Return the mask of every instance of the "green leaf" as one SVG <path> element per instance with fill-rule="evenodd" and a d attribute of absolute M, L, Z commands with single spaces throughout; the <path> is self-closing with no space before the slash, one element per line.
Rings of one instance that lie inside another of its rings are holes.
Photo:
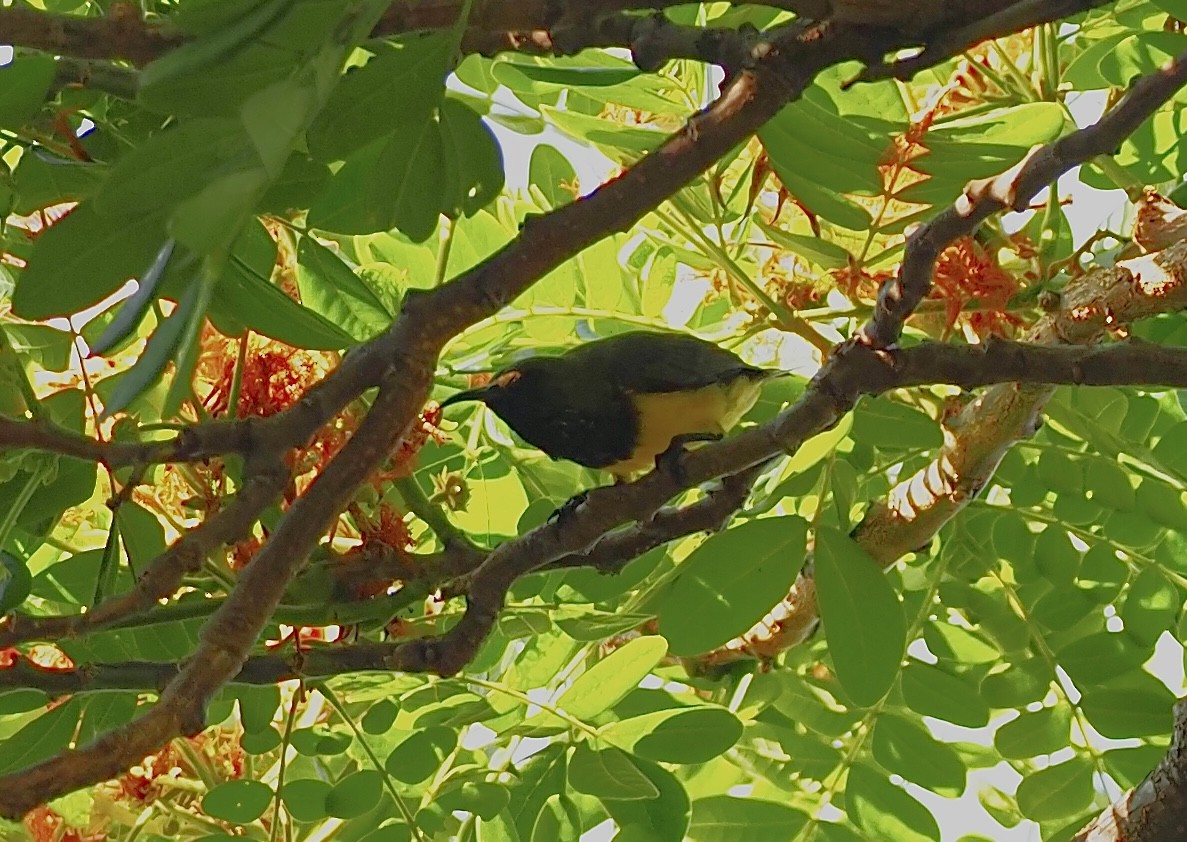
<path fill-rule="evenodd" d="M 20 274 L 12 301 L 15 314 L 31 320 L 42 320 L 54 316 L 73 314 L 94 304 L 119 288 L 124 282 L 148 269 L 166 237 L 160 217 L 144 215 L 134 220 L 100 216 L 90 202 L 84 202 L 37 237 L 26 269 Z"/>
<path fill-rule="evenodd" d="M 392 316 L 368 286 L 334 253 L 310 237 L 302 237 L 299 243 L 297 281 L 303 305 L 344 329 L 357 341 L 367 341 L 391 325 Z"/>
<path fill-rule="evenodd" d="M 855 440 L 868 443 L 880 449 L 893 450 L 933 448 L 942 445 L 942 435 L 938 424 L 922 411 L 885 397 L 864 398 L 854 412 L 853 419 L 852 435 Z"/>
<path fill-rule="evenodd" d="M 1182 609 L 1183 599 L 1175 585 L 1157 568 L 1152 566 L 1144 569 L 1130 585 L 1120 614 L 1125 626 L 1126 633 L 1134 637 L 1139 643 L 1152 645 L 1164 631 L 1173 629 Z"/>
<path fill-rule="evenodd" d="M 262 755 L 271 753 L 280 747 L 282 742 L 282 735 L 274 728 L 270 727 L 256 732 L 245 732 L 241 738 L 240 743 L 245 752 L 254 755 Z"/>
<path fill-rule="evenodd" d="M 249 139 L 238 120 L 226 118 L 205 118 L 185 121 L 154 135 L 121 157 L 93 201 L 94 208 L 100 215 L 133 221 L 149 212 L 166 210 L 200 191 L 214 178 L 258 166 L 258 160 L 252 152 Z"/>
<path fill-rule="evenodd" d="M 175 242 L 171 239 L 165 241 L 152 263 L 140 279 L 136 292 L 121 304 L 118 311 L 99 337 L 90 346 L 91 355 L 102 355 L 120 345 L 130 337 L 148 314 L 157 298 L 157 292 L 169 262 L 174 252 Z"/>
<path fill-rule="evenodd" d="M 646 833 L 649 842 L 682 842 L 689 827 L 691 815 L 691 807 L 689 797 L 682 783 L 677 777 L 660 765 L 634 756 L 630 761 L 647 779 L 658 792 L 657 797 L 644 801 L 635 799 L 621 800 L 602 798 L 602 805 L 620 827 L 632 826 Z"/>
<path fill-rule="evenodd" d="M 613 614 L 589 609 L 568 617 L 554 615 L 554 620 L 559 628 L 574 640 L 585 642 L 599 641 L 638 628 L 655 617 L 651 614 L 631 613 Z M 573 586 L 588 598 L 587 590 Z M 602 582 L 595 580 L 598 585 Z"/>
<path fill-rule="evenodd" d="M 332 728 L 324 725 L 320 725 L 308 728 L 299 728 L 293 731 L 290 737 L 290 744 L 301 754 L 312 757 L 322 755 L 334 755 L 344 753 L 350 746 L 353 739 L 350 733 L 344 730 Z"/>
<path fill-rule="evenodd" d="M 248 223 L 248 216 L 266 189 L 269 179 L 263 167 L 257 166 L 224 175 L 209 182 L 198 193 L 181 201 L 171 214 L 168 229 L 172 236 L 198 254 L 225 254 Z"/>
<path fill-rule="evenodd" d="M 1069 585 L 1076 575 L 1081 561 L 1079 554 L 1071 543 L 1067 531 L 1059 526 L 1052 525 L 1047 527 L 1035 540 L 1034 555 L 1036 565 L 1046 579 L 1058 585 Z"/>
<path fill-rule="evenodd" d="M 350 334 L 325 317 L 298 303 L 269 281 L 276 254 L 276 245 L 260 222 L 251 222 L 241 234 L 228 261 L 227 270 L 220 279 L 212 304 L 211 318 L 228 335 L 239 335 L 245 327 L 296 347 L 320 350 L 338 350 L 353 343 Z"/>
<path fill-rule="evenodd" d="M 937 792 L 943 790 L 948 794 L 957 795 L 964 790 L 967 770 L 959 755 L 950 745 L 937 740 L 923 727 L 901 716 L 883 714 L 876 721 L 872 743 L 872 755 L 883 767 L 915 783 Z"/>
<path fill-rule="evenodd" d="M 391 701 L 384 699 L 377 702 L 368 709 L 361 721 L 361 726 L 366 733 L 378 735 L 387 733 L 392 727 L 400 709 Z"/>
<path fill-rule="evenodd" d="M 286 13 L 289 3 L 285 0 L 256 0 L 233 21 L 227 21 L 212 31 L 169 51 L 162 57 L 153 62 L 141 72 L 140 87 L 149 90 L 162 83 L 185 76 L 198 76 L 221 63 L 274 24 Z"/>
<path fill-rule="evenodd" d="M 1091 688 L 1085 692 L 1081 702 L 1081 707 L 1089 722 L 1104 736 L 1112 739 L 1164 735 L 1170 732 L 1172 721 L 1172 707 L 1175 697 L 1162 685 L 1156 682 L 1143 688 L 1123 688 L 1113 689 Z"/>
<path fill-rule="evenodd" d="M 248 46 L 225 61 L 204 69 L 201 73 L 185 74 L 153 81 L 147 85 L 142 82 L 138 92 L 138 100 L 146 109 L 176 116 L 237 116 L 243 103 L 261 90 L 287 78 L 292 74 L 297 56 L 292 49 L 281 45 L 261 43 Z"/>
<path fill-rule="evenodd" d="M 562 110 L 547 106 L 540 106 L 541 113 L 560 130 L 578 139 L 590 142 L 618 164 L 631 162 L 661 145 L 667 137 L 667 133 L 655 129 L 636 126 L 622 126 L 611 120 Z"/>
<path fill-rule="evenodd" d="M 1187 48 L 1187 40 L 1181 32 L 1136 32 L 1117 43 L 1114 48 L 1102 57 L 1098 69 L 1105 81 L 1116 87 L 1126 88 L 1137 78 L 1158 73 L 1170 61 Z"/>
<path fill-rule="evenodd" d="M 64 202 L 81 201 L 93 195 L 101 185 L 109 169 L 106 165 L 57 157 L 36 146 L 29 153 L 22 156 L 15 168 L 14 176 L 17 192 L 17 203 L 12 211 L 18 214 L 29 214 L 41 208 Z"/>
<path fill-rule="evenodd" d="M 692 655 L 708 651 L 747 631 L 787 594 L 804 562 L 807 523 L 799 517 L 773 517 L 752 520 L 712 536 L 691 553 L 681 564 L 674 582 L 658 606 L 659 632 L 667 638 L 673 655 Z"/>
<path fill-rule="evenodd" d="M 784 172 L 811 173 L 812 180 L 821 187 L 836 193 L 880 195 L 884 187 L 877 169 L 889 140 L 889 132 L 884 136 L 867 131 L 858 123 L 829 110 L 823 103 L 803 99 L 786 106 L 760 129 L 759 135 L 773 167 L 782 179 Z"/>
<path fill-rule="evenodd" d="M 397 135 L 377 141 L 353 153 L 329 181 L 325 190 L 314 202 L 309 213 L 310 227 L 346 234 L 364 234 L 397 228 L 415 242 L 423 242 L 435 230 L 439 219 L 438 203 L 423 201 L 423 197 L 437 193 L 444 166 L 439 127 L 431 120 L 419 125 L 412 125 Z"/>
<path fill-rule="evenodd" d="M 845 788 L 847 813 L 852 821 L 874 839 L 894 840 L 898 842 L 939 842 L 940 831 L 931 812 L 903 789 L 891 783 L 885 775 L 866 765 L 858 764 L 850 770 Z"/>
<path fill-rule="evenodd" d="M 520 842 L 521 837 L 513 821 L 503 812 L 490 819 L 480 818 L 477 823 L 476 832 L 477 842 Z"/>
<path fill-rule="evenodd" d="M 576 172 L 569 160 L 555 147 L 546 143 L 540 143 L 533 148 L 529 164 L 528 180 L 530 185 L 538 188 L 550 206 L 554 208 L 570 203 L 574 197 L 568 188 L 578 183 Z"/>
<path fill-rule="evenodd" d="M 188 288 L 169 317 L 159 324 L 149 339 L 143 352 L 131 369 L 124 373 L 118 383 L 105 402 L 104 416 L 108 417 L 124 409 L 134 400 L 156 383 L 164 372 L 166 365 L 174 359 L 189 325 L 195 314 L 204 315 L 204 309 L 201 305 L 203 283 L 195 280 Z"/>
<path fill-rule="evenodd" d="M 794 234 L 782 230 L 766 223 L 759 219 L 756 224 L 776 244 L 824 269 L 840 269 L 849 265 L 852 255 L 843 247 L 819 237 Z"/>
<path fill-rule="evenodd" d="M 902 671 L 901 687 L 907 705 L 918 714 L 930 716 L 969 728 L 985 727 L 989 719 L 989 709 L 978 691 L 960 678 L 936 667 L 910 659 Z"/>
<path fill-rule="evenodd" d="M 1044 708 L 1034 712 L 1024 712 L 1017 718 L 1000 727 L 994 735 L 994 745 L 1003 757 L 1022 759 L 1055 752 L 1069 745 L 1071 718 L 1070 712 L 1066 706 Z"/>
<path fill-rule="evenodd" d="M 582 831 L 580 815 L 572 800 L 561 794 L 551 794 L 545 801 L 532 828 L 530 838 L 531 842 L 554 842 L 558 840 L 578 839 Z"/>
<path fill-rule="evenodd" d="M 325 162 L 345 159 L 354 152 L 378 138 L 416 130 L 428 123 L 442 99 L 447 68 L 455 47 L 452 33 L 445 31 L 423 36 L 414 36 L 392 45 L 387 45 L 362 67 L 349 70 L 340 80 L 308 133 L 309 147 L 315 157 Z"/>
<path fill-rule="evenodd" d="M 498 141 L 481 117 L 464 103 L 452 97 L 446 97 L 440 106 L 440 134 L 444 150 L 445 182 L 441 192 L 441 211 L 452 218 L 462 214 L 470 216 L 493 201 L 504 187 L 504 170 L 502 153 Z"/>
<path fill-rule="evenodd" d="M 32 583 L 32 577 L 24 562 L 7 552 L 0 550 L 0 614 L 4 614 L 16 607 L 21 605 L 29 595 Z"/>
<path fill-rule="evenodd" d="M 0 774 L 6 774 L 35 764 L 56 754 L 68 746 L 78 727 L 82 705 L 76 697 L 67 702 L 42 714 L 5 739 L 5 750 L 0 756 Z"/>
<path fill-rule="evenodd" d="M 780 803 L 752 798 L 737 798 L 721 794 L 692 801 L 692 816 L 687 837 L 693 842 L 769 842 L 776 839 L 793 839 L 809 820 L 809 816 L 803 812 Z"/>
<path fill-rule="evenodd" d="M 636 66 L 624 63 L 617 67 L 564 66 L 532 64 L 528 61 L 505 60 L 495 62 L 492 68 L 494 78 L 515 92 L 537 92 L 547 90 L 564 90 L 576 86 L 615 86 L 639 77 L 640 71 Z"/>
<path fill-rule="evenodd" d="M 1125 788 L 1136 788 L 1156 767 L 1166 754 L 1166 749 L 1157 745 L 1142 745 L 1128 748 L 1115 749 L 1105 752 L 1104 761 L 1110 774 Z"/>
<path fill-rule="evenodd" d="M 491 820 L 500 814 L 507 806 L 510 800 L 510 792 L 506 786 L 491 782 L 490 781 L 463 781 L 451 786 L 447 786 L 437 793 L 435 803 L 446 812 L 461 811 L 472 813 L 483 819 Z"/>
<path fill-rule="evenodd" d="M 202 800 L 202 811 L 211 817 L 240 825 L 248 824 L 260 817 L 272 802 L 273 792 L 270 787 L 258 781 L 250 780 L 234 780 L 220 784 L 206 793 Z"/>
<path fill-rule="evenodd" d="M 659 790 L 635 765 L 626 753 L 614 747 L 598 749 L 583 741 L 576 746 L 568 765 L 568 783 L 574 790 L 601 798 L 608 798 L 620 800 L 650 800 L 659 796 Z"/>
<path fill-rule="evenodd" d="M 0 68 L 0 125 L 12 128 L 19 127 L 34 116 L 45 104 L 55 74 L 56 64 L 52 56 L 40 54 L 25 54 L 18 56 Z"/>
<path fill-rule="evenodd" d="M 326 799 L 332 788 L 331 783 L 315 778 L 286 781 L 282 790 L 282 798 L 286 809 L 294 820 L 304 822 L 318 821 L 330 816 L 326 804 Z"/>
<path fill-rule="evenodd" d="M 873 704 L 883 697 L 899 674 L 906 643 L 906 621 L 901 604 L 879 566 L 849 537 L 834 529 L 821 528 L 816 531 L 815 575 L 820 613 L 838 680 L 855 703 L 864 706 Z"/>
<path fill-rule="evenodd" d="M 364 815 L 374 809 L 378 805 L 383 794 L 383 774 L 371 768 L 351 773 L 336 783 L 326 796 L 325 801 L 326 812 L 331 816 L 344 819 L 354 818 Z"/>
<path fill-rule="evenodd" d="M 682 764 L 704 763 L 722 754 L 737 742 L 742 733 L 742 724 L 734 714 L 724 708 L 712 707 L 693 707 L 663 710 L 614 722 L 602 729 L 599 736 L 627 751 L 653 761 Z"/>
<path fill-rule="evenodd" d="M 1125 634 L 1100 631 L 1089 634 L 1082 634 L 1070 640 L 1068 644 L 1057 650 L 1057 658 L 1060 665 L 1081 689 L 1088 685 L 1107 684 L 1118 675 L 1139 670 L 1146 651 Z"/>
<path fill-rule="evenodd" d="M 427 779 L 438 770 L 446 755 L 457 746 L 457 734 L 453 729 L 438 725 L 415 732 L 392 750 L 385 763 L 386 771 L 399 781 L 410 784 L 418 783 Z"/>
<path fill-rule="evenodd" d="M 1093 763 L 1089 758 L 1077 756 L 1057 765 L 1047 767 L 1026 776 L 1019 785 L 1016 796 L 1020 812 L 1035 821 L 1048 821 L 1076 816 L 1088 808 L 1092 801 L 1094 793 L 1092 778 L 1093 774 Z"/>
<path fill-rule="evenodd" d="M 667 641 L 661 636 L 643 636 L 632 640 L 615 650 L 577 678 L 556 702 L 556 706 L 579 720 L 588 720 L 616 704 L 639 684 L 663 659 L 667 652 Z"/>
<path fill-rule="evenodd" d="M 929 649 L 938 659 L 966 664 L 996 662 L 1001 658 L 997 648 L 986 642 L 978 635 L 952 623 L 930 622 L 924 628 L 924 637 Z"/>
<path fill-rule="evenodd" d="M 439 221 L 438 207 L 423 198 L 438 190 L 446 169 L 440 127 L 431 121 L 420 127 L 407 127 L 394 137 L 380 153 L 372 187 L 365 197 L 364 209 L 368 222 L 379 220 L 378 227 L 367 226 L 365 231 L 397 229 L 408 236 L 413 242 L 423 242 L 435 231 Z"/>

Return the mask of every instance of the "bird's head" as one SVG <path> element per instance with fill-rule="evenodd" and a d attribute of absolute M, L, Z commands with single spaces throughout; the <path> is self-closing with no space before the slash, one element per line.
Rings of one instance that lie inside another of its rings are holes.
<path fill-rule="evenodd" d="M 442 409 L 454 404 L 469 401 L 482 401 L 498 415 L 511 423 L 526 414 L 539 412 L 541 404 L 555 388 L 558 360 L 546 357 L 534 357 L 499 372 L 484 386 L 462 391 L 451 396 L 441 403 Z"/>

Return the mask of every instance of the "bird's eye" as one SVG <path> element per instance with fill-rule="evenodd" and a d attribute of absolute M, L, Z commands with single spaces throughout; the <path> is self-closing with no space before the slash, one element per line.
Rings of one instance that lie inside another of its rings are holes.
<path fill-rule="evenodd" d="M 500 388 L 505 387 L 513 383 L 521 377 L 521 373 L 517 370 L 509 370 L 501 374 L 492 380 L 490 386 Z"/>

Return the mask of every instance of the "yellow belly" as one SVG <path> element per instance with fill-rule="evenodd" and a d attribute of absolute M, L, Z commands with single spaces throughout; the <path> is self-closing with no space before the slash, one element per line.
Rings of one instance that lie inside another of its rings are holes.
<path fill-rule="evenodd" d="M 605 468 L 620 480 L 628 479 L 632 474 L 654 468 L 656 457 L 668 450 L 674 438 L 694 434 L 723 434 L 737 423 L 753 406 L 760 394 L 760 383 L 748 377 L 739 377 L 728 384 L 716 384 L 689 392 L 638 394 L 631 396 L 638 413 L 640 428 L 633 456 Z"/>

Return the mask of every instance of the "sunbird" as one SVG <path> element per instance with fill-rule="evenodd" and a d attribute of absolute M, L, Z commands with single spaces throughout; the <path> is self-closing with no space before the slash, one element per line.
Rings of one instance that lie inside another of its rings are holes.
<path fill-rule="evenodd" d="M 442 408 L 464 401 L 482 401 L 520 437 L 549 456 L 608 472 L 621 482 L 679 455 L 686 443 L 720 440 L 757 402 L 763 380 L 786 373 L 748 365 L 731 352 L 691 335 L 642 331 L 632 331 L 582 344 L 558 356 L 533 356 L 498 372 L 487 385 L 455 393 L 441 404 Z"/>

